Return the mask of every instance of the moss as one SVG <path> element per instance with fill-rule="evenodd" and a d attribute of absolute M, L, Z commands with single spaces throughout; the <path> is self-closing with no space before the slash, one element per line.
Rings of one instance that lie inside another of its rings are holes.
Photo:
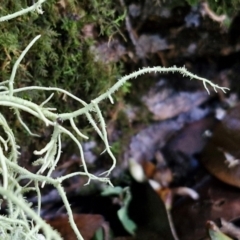
<path fill-rule="evenodd" d="M 117 78 L 120 74 L 121 68 L 114 63 L 103 63 L 94 61 L 94 57 L 90 50 L 95 40 L 83 37 L 82 29 L 87 24 L 94 24 L 95 28 L 99 30 L 101 37 L 108 38 L 119 31 L 120 18 L 123 13 L 114 8 L 114 4 L 109 0 L 90 0 L 86 1 L 64 0 L 48 0 L 43 5 L 44 14 L 40 16 L 36 13 L 32 13 L 19 17 L 13 21 L 3 22 L 0 25 L 0 65 L 1 69 L 0 82 L 9 78 L 13 64 L 19 56 L 21 52 L 35 36 L 41 34 L 41 37 L 30 50 L 22 61 L 15 80 L 15 87 L 31 86 L 35 85 L 42 86 L 54 86 L 62 88 L 69 91 L 87 102 L 96 97 L 115 83 Z M 15 1 L 11 0 L 5 1 L 1 4 L 0 16 L 15 12 L 32 4 L 31 0 L 23 0 Z M 69 111 L 80 107 L 76 103 L 69 99 L 65 99 L 61 94 L 55 95 L 51 102 L 51 106 L 57 107 L 59 113 Z M 45 92 L 37 91 L 35 92 L 24 93 L 21 97 L 40 103 L 46 99 L 51 93 Z M 27 122 L 32 130 L 37 131 L 44 132 L 43 126 L 39 126 L 28 118 Z M 84 127 L 86 122 L 82 121 L 79 127 Z M 122 97 L 125 93 L 120 91 L 118 97 Z M 108 104 L 102 108 L 108 108 Z"/>

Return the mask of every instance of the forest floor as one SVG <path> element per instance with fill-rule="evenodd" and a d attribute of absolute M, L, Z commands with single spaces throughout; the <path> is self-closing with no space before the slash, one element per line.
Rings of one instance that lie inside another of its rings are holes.
<path fill-rule="evenodd" d="M 193 7 L 185 5 L 173 9 L 155 4 L 151 0 L 142 5 L 131 1 L 125 6 L 128 10 L 121 28 L 124 37 L 115 35 L 110 41 L 101 39 L 93 49 L 97 59 L 106 63 L 110 61 L 121 62 L 124 74 L 130 73 L 142 67 L 153 66 L 169 67 L 175 65 L 179 67 L 185 66 L 190 72 L 211 80 L 216 84 L 230 88 L 226 94 L 209 89 L 211 94 L 207 93 L 202 83 L 177 74 L 148 74 L 132 81 L 129 93 L 124 100 L 115 104 L 107 122 L 109 140 L 117 154 L 117 165 L 111 176 L 112 183 L 121 190 L 102 196 L 103 187 L 96 183 L 83 187 L 85 180 L 74 178 L 66 184 L 65 188 L 75 215 L 76 222 L 85 239 L 102 239 L 140 239 L 144 240 L 155 239 L 169 240 L 173 239 L 190 240 L 210 239 L 208 233 L 218 228 L 233 239 L 239 239 L 240 232 L 238 228 L 240 212 L 240 167 L 239 163 L 240 127 L 239 83 L 240 65 L 240 32 L 237 28 L 240 23 L 239 15 L 234 17 L 229 28 L 225 26 L 219 16 L 213 16 L 211 10 L 204 4 Z M 62 203 L 55 190 L 43 194 L 42 201 L 43 207 L 42 214 L 49 223 L 61 232 L 65 239 L 76 239 L 68 226 L 68 220 Z M 95 140 L 84 143 L 85 156 L 95 174 L 99 174 L 111 164 L 105 154 L 96 158 L 95 149 L 97 144 Z M 55 174 L 68 173 L 79 165 L 80 160 L 78 154 L 64 155 Z M 145 181 L 137 182 L 134 174 L 129 173 L 129 162 L 130 158 L 134 165 L 130 172 L 135 172 L 138 167 L 144 169 Z M 121 208 L 123 212 L 122 218 L 117 214 Z M 128 206 L 129 195 L 132 199 Z"/>

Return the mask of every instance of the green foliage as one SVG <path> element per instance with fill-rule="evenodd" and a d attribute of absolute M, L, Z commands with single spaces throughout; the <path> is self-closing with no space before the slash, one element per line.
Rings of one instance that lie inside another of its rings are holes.
<path fill-rule="evenodd" d="M 100 194 L 103 196 L 108 196 L 117 195 L 122 204 L 121 208 L 118 210 L 117 214 L 119 219 L 123 226 L 126 231 L 133 235 L 134 235 L 135 231 L 137 227 L 135 223 L 129 218 L 128 211 L 128 207 L 130 202 L 132 198 L 129 188 L 129 187 L 124 188 L 118 187 L 108 187 L 104 189 L 104 191 Z"/>
<path fill-rule="evenodd" d="M 120 32 L 119 29 L 120 24 L 125 18 L 126 12 L 123 14 L 117 17 L 115 8 L 117 4 L 113 1 L 109 0 L 101 0 L 103 1 L 95 0 L 90 0 L 91 4 L 93 8 L 92 20 L 98 23 L 100 27 L 100 34 L 106 34 L 109 36 L 113 35 L 116 32 Z"/>
<path fill-rule="evenodd" d="M 135 232 L 137 227 L 135 223 L 129 218 L 128 211 L 128 207 L 130 202 L 132 198 L 131 194 L 130 193 L 129 189 L 123 189 L 126 191 L 126 195 L 123 202 L 124 203 L 122 207 L 118 210 L 117 214 L 119 219 L 123 225 L 126 231 L 133 235 Z"/>

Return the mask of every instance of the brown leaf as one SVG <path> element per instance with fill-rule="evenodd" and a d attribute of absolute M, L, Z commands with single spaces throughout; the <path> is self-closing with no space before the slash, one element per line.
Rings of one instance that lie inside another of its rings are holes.
<path fill-rule="evenodd" d="M 104 220 L 104 219 L 101 215 L 87 214 L 74 214 L 74 220 L 78 228 L 84 239 L 85 240 L 91 240 L 98 229 L 107 225 L 107 224 Z M 61 234 L 62 238 L 68 240 L 77 240 L 77 238 L 69 223 L 69 220 L 67 215 L 62 215 L 46 221 L 48 223 Z"/>
<path fill-rule="evenodd" d="M 207 220 L 215 221 L 216 219 L 223 218 L 228 221 L 240 217 L 240 207 L 239 203 L 240 199 L 240 190 L 225 184 L 216 179 L 209 178 L 204 180 L 202 184 L 197 187 L 196 189 L 200 196 L 200 198 L 196 201 L 189 198 L 183 199 L 174 205 L 172 212 L 172 218 L 178 235 L 181 240 L 190 240 L 194 239 L 196 240 L 200 239 L 206 235 L 205 226 Z"/>
<path fill-rule="evenodd" d="M 216 125 L 216 123 L 212 117 L 207 117 L 189 124 L 188 124 L 181 130 L 169 141 L 167 145 L 167 149 L 170 151 L 179 152 L 183 153 L 187 155 L 193 155 L 202 151 L 208 139 L 204 136 L 205 131 L 213 128 L 215 122 Z"/>
<path fill-rule="evenodd" d="M 145 176 L 148 178 L 146 179 L 153 178 L 154 175 L 156 171 L 156 167 L 155 164 L 151 163 L 153 162 L 147 161 L 142 161 L 142 166 L 144 170 Z"/>
<path fill-rule="evenodd" d="M 238 163 L 238 159 L 240 159 L 240 148 L 239 150 L 240 142 L 240 104 L 239 104 L 228 112 L 224 119 L 218 124 L 213 133 L 213 135 L 206 147 L 203 153 L 202 162 L 209 172 L 224 182 L 235 186 L 240 187 L 240 166 Z"/>

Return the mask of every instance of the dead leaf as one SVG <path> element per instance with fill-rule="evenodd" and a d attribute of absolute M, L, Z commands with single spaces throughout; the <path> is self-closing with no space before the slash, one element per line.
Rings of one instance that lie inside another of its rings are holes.
<path fill-rule="evenodd" d="M 142 98 L 142 100 L 149 110 L 153 115 L 154 120 L 165 120 L 179 115 L 179 114 L 187 112 L 203 103 L 208 99 L 209 99 L 209 95 L 205 91 L 191 92 L 175 92 L 172 90 L 162 87 L 154 86 L 147 95 Z"/>
<path fill-rule="evenodd" d="M 96 232 L 99 228 L 108 228 L 106 223 L 101 215 L 93 214 L 74 214 L 74 220 L 78 228 L 84 239 L 85 240 L 91 240 Z M 48 223 L 61 234 L 62 238 L 68 240 L 77 240 L 77 238 L 69 223 L 69 220 L 67 215 L 62 215 L 45 221 Z"/>
<path fill-rule="evenodd" d="M 196 158 L 196 155 L 201 153 L 209 139 L 205 134 L 206 130 L 211 130 L 216 122 L 211 116 L 206 118 L 202 119 L 186 125 L 170 139 L 164 148 L 163 151 L 167 160 L 167 162 L 171 169 L 173 174 L 173 180 L 175 183 L 177 182 L 194 180 L 193 172 L 196 170 L 199 164 Z"/>
<path fill-rule="evenodd" d="M 195 190 L 199 193 L 199 199 L 195 201 L 189 198 L 182 199 L 173 206 L 172 213 L 173 222 L 176 229 L 178 235 L 181 240 L 191 240 L 193 239 L 198 240 L 202 238 L 206 235 L 205 224 L 207 220 L 214 221 L 219 218 L 223 218 L 227 221 L 240 217 L 240 190 L 237 188 L 229 186 L 214 178 L 209 177 L 201 182 Z"/>
<path fill-rule="evenodd" d="M 186 125 L 183 129 L 178 132 L 168 143 L 166 147 L 169 151 L 180 152 L 185 154 L 186 155 L 193 155 L 201 152 L 203 149 L 208 139 L 204 134 L 207 130 L 211 130 L 216 123 L 212 117 L 208 117 L 203 119 L 202 119 Z"/>
<path fill-rule="evenodd" d="M 238 160 L 240 157 L 240 148 L 239 150 L 240 142 L 240 103 L 229 111 L 228 111 L 226 115 L 222 121 L 216 127 L 213 133 L 213 135 L 203 152 L 202 162 L 209 172 L 224 182 L 235 186 L 240 187 L 240 165 L 238 164 Z"/>
<path fill-rule="evenodd" d="M 142 166 L 144 170 L 145 175 L 147 178 L 148 179 L 153 178 L 154 175 L 156 171 L 156 167 L 155 164 L 154 164 L 150 161 L 142 161 Z"/>

